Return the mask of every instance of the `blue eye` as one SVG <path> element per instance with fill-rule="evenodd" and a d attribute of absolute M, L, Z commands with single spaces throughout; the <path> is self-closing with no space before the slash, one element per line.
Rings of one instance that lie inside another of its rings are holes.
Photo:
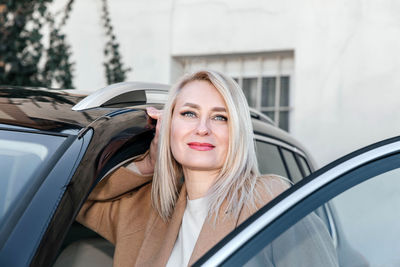
<path fill-rule="evenodd" d="M 193 118 L 197 116 L 196 115 L 194 112 L 188 111 L 184 111 L 186 112 L 182 112 L 181 115 L 185 117 Z"/>
<path fill-rule="evenodd" d="M 220 121 L 227 121 L 227 117 L 220 115 L 218 115 L 214 117 L 215 120 Z"/>

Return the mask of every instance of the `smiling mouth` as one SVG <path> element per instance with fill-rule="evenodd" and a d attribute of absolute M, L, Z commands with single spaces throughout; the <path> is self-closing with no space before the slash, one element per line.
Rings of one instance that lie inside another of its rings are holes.
<path fill-rule="evenodd" d="M 200 151 L 208 151 L 214 149 L 215 147 L 214 145 L 207 143 L 202 143 L 194 142 L 190 142 L 192 143 L 188 143 L 188 146 L 192 149 Z"/>

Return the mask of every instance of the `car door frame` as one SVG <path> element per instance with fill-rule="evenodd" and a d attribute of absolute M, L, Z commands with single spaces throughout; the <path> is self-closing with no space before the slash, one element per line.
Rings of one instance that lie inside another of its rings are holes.
<path fill-rule="evenodd" d="M 361 149 L 341 158 L 312 174 L 284 192 L 256 213 L 225 238 L 201 258 L 194 266 L 217 266 L 221 265 L 226 266 L 239 265 L 245 261 L 246 257 L 246 253 L 252 252 L 254 255 L 255 243 L 262 242 L 266 244 L 271 241 L 296 222 L 304 215 L 314 210 L 330 199 L 354 185 L 373 177 L 377 174 L 394 168 L 400 166 L 400 136 L 385 140 Z M 363 176 L 358 175 L 362 172 Z"/>
<path fill-rule="evenodd" d="M 77 163 L 82 159 L 85 149 L 89 144 L 92 133 L 88 132 L 84 137 L 79 138 L 75 135 L 57 134 L 66 138 L 56 153 L 54 157 L 46 166 L 42 172 L 38 174 L 39 177 L 43 176 L 29 203 L 13 227 L 8 234 L 1 247 L 0 260 L 1 264 L 7 266 L 26 266 L 31 264 L 31 260 L 40 248 L 46 230 L 59 205 L 61 198 L 67 190 L 66 186 L 69 182 L 75 169 L 77 168 Z M 45 132 L 32 132 L 39 134 L 50 134 Z M 49 247 L 55 244 L 48 244 Z"/>

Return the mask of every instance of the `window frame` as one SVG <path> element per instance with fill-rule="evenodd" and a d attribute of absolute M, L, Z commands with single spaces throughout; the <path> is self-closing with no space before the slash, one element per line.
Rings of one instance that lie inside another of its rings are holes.
<path fill-rule="evenodd" d="M 235 79 L 241 88 L 243 88 L 243 79 L 251 78 L 256 79 L 256 104 L 254 108 L 261 112 L 273 112 L 274 116 L 271 118 L 279 127 L 280 123 L 280 112 L 288 112 L 288 120 L 287 131 L 290 131 L 290 115 L 293 109 L 292 102 L 294 87 L 293 79 L 294 77 L 294 50 L 282 50 L 284 51 L 264 52 L 254 52 L 244 53 L 222 54 L 194 55 L 173 56 L 173 60 L 176 64 L 177 70 L 172 73 L 174 76 L 180 73 L 189 73 L 200 68 L 209 68 L 217 70 L 227 74 Z M 275 105 L 270 107 L 266 107 L 261 106 L 262 86 L 262 82 L 263 78 L 271 78 L 275 78 L 275 97 L 274 101 Z M 289 77 L 288 100 L 288 106 L 280 106 L 281 86 L 281 77 Z"/>
<path fill-rule="evenodd" d="M 67 150 L 70 149 L 75 137 L 64 134 L 55 134 L 43 131 L 29 131 L 11 128 L 9 129 L 1 127 L 0 131 L 5 132 L 16 133 L 17 135 L 30 134 L 35 135 L 38 137 L 33 137 L 28 141 L 32 141 L 36 138 L 45 138 L 49 136 L 61 137 L 59 145 L 57 147 L 46 161 L 42 162 L 41 166 L 38 167 L 36 171 L 32 173 L 31 182 L 29 185 L 24 185 L 21 192 L 18 195 L 19 200 L 14 203 L 13 207 L 4 214 L 8 218 L 4 218 L 0 224 L 0 247 L 3 247 L 14 230 L 15 226 L 26 211 L 28 207 L 47 177 L 54 167 Z"/>
<path fill-rule="evenodd" d="M 296 182 L 300 181 L 306 177 L 303 173 L 298 161 L 296 160 L 296 156 L 295 152 L 292 151 L 285 148 L 281 148 L 281 153 L 282 157 L 286 164 L 287 170 L 291 179 L 294 183 L 298 183 Z M 288 164 L 287 159 L 284 153 L 286 150 L 288 154 L 289 153 L 288 157 L 292 157 L 295 165 L 301 177 L 295 181 L 294 174 L 292 173 L 292 169 L 293 168 L 289 167 L 289 162 Z"/>
<path fill-rule="evenodd" d="M 287 165 L 286 159 L 284 157 L 282 152 L 282 148 L 287 150 L 292 153 L 295 158 L 297 164 L 297 168 L 304 174 L 302 168 L 302 167 L 297 160 L 297 156 L 302 156 L 309 168 L 311 173 L 312 173 L 312 169 L 310 167 L 311 165 L 306 154 L 302 151 L 296 147 L 294 146 L 276 139 L 259 134 L 255 134 L 254 136 L 254 140 L 257 141 L 264 142 L 273 145 L 277 146 L 278 150 L 286 172 L 289 176 L 287 178 L 293 181 L 293 178 L 291 174 Z M 307 176 L 303 175 L 302 179 L 303 179 Z"/>

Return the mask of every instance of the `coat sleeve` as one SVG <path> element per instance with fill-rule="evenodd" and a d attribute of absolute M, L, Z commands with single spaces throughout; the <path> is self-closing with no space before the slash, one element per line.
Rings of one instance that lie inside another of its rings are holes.
<path fill-rule="evenodd" d="M 138 231 L 145 227 L 151 207 L 151 184 L 152 176 L 145 176 L 135 173 L 124 167 L 121 167 L 104 179 L 95 187 L 82 207 L 77 217 L 77 221 L 96 232 L 114 244 L 115 244 L 120 233 L 129 234 L 129 231 Z"/>

